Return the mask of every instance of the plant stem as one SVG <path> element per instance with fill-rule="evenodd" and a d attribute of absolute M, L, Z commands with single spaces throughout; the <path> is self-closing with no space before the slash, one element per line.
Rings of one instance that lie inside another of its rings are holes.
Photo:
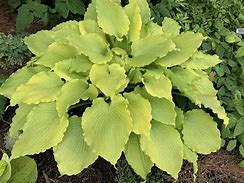
<path fill-rule="evenodd" d="M 88 101 L 88 102 L 79 103 L 70 107 L 69 106 L 69 110 L 70 110 L 83 106 L 91 104 L 93 102 Z"/>

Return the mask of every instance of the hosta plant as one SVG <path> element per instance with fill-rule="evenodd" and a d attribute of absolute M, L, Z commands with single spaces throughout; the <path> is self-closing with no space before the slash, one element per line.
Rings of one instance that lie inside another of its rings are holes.
<path fill-rule="evenodd" d="M 221 62 L 217 56 L 207 55 L 197 50 L 204 38 L 201 34 L 190 32 L 180 33 L 180 27 L 176 21 L 166 18 L 160 27 L 150 19 L 150 10 L 146 0 L 132 0 L 123 8 L 118 0 L 93 0 L 86 12 L 84 21 L 70 21 L 59 25 L 48 31 L 42 31 L 25 38 L 25 43 L 35 56 L 28 65 L 14 73 L 1 87 L 0 93 L 10 98 L 11 105 L 19 105 L 8 135 L 16 141 L 12 150 L 11 160 L 26 155 L 37 154 L 53 147 L 55 160 L 61 174 L 73 175 L 78 173 L 96 160 L 99 155 L 114 165 L 123 151 L 127 160 L 138 175 L 145 178 L 154 164 L 161 169 L 166 171 L 176 179 L 181 168 L 183 159 L 193 162 L 195 171 L 197 170 L 197 154 L 207 154 L 218 150 L 220 146 L 220 135 L 216 123 L 210 115 L 200 108 L 202 106 L 209 109 L 227 124 L 228 119 L 216 96 L 216 91 L 204 70 Z M 199 108 L 191 111 L 183 111 L 174 104 L 172 90 L 191 99 Z M 83 115 L 78 115 L 79 111 Z"/>

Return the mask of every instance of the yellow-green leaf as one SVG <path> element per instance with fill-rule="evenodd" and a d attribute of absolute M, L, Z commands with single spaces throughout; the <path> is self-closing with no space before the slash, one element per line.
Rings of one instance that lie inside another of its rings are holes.
<path fill-rule="evenodd" d="M 151 132 L 150 133 L 150 137 L 142 136 L 141 139 L 141 147 L 144 152 L 149 156 L 153 163 L 155 163 L 157 167 L 165 171 L 171 175 L 176 179 L 181 168 L 183 160 L 183 144 L 181 140 L 180 135 L 176 129 L 174 129 L 174 127 L 170 125 L 166 125 L 159 122 L 153 121 L 152 124 Z"/>
<path fill-rule="evenodd" d="M 209 153 L 217 151 L 220 147 L 221 142 L 220 133 L 217 127 L 217 123 L 206 113 L 202 110 L 193 110 L 186 113 L 182 132 L 184 142 L 189 148 L 198 153 L 205 154 L 209 154 Z"/>
<path fill-rule="evenodd" d="M 129 102 L 128 107 L 129 110 L 133 121 L 133 132 L 137 134 L 149 135 L 150 130 L 151 126 L 150 121 L 151 123 L 152 118 L 151 111 L 151 107 L 150 102 L 146 99 L 145 99 L 138 94 L 132 93 L 125 93 L 124 96 L 128 101 Z"/>
<path fill-rule="evenodd" d="M 83 133 L 81 126 L 81 118 L 74 116 L 69 119 L 69 125 L 66 131 L 62 140 L 58 145 L 53 148 L 55 160 L 56 160 L 59 171 L 62 175 L 66 174 L 67 175 L 72 175 L 80 173 L 83 169 L 88 167 L 91 164 L 97 159 L 97 156 L 87 144 L 84 140 Z"/>
<path fill-rule="evenodd" d="M 7 154 L 3 153 L 2 158 L 0 161 L 0 172 L 1 170 L 0 181 L 2 183 L 7 183 L 11 176 L 11 169 L 10 160 Z"/>
<path fill-rule="evenodd" d="M 80 21 L 79 24 L 79 29 L 81 33 L 81 35 L 86 35 L 90 33 L 94 33 L 99 35 L 103 38 L 104 38 L 105 41 L 106 37 L 105 39 L 105 35 L 100 27 L 99 27 L 97 22 L 93 20 L 87 19 L 89 20 Z"/>
<path fill-rule="evenodd" d="M 174 20 L 170 18 L 166 17 L 165 17 L 163 22 L 162 23 L 162 29 L 164 33 L 164 35 L 170 38 L 174 37 L 178 35 L 179 35 L 181 26 Z"/>
<path fill-rule="evenodd" d="M 84 20 L 88 20 L 88 19 L 92 20 L 97 21 L 96 5 L 96 0 L 92 0 L 88 7 L 86 13 L 85 11 Z"/>
<path fill-rule="evenodd" d="M 97 18 L 99 26 L 103 29 L 103 32 L 107 34 L 116 36 L 118 40 L 119 39 L 123 39 L 121 38 L 128 33 L 129 27 L 130 22 L 125 12 L 121 6 L 114 2 L 109 0 L 100 0 L 96 1 L 96 6 Z"/>
<path fill-rule="evenodd" d="M 82 100 L 89 100 L 87 99 L 94 100 L 96 97 L 97 99 L 98 94 L 99 94 L 97 89 L 93 84 L 89 84 L 88 88 L 86 88 L 88 89 L 84 91 L 81 97 Z"/>
<path fill-rule="evenodd" d="M 137 135 L 133 133 L 131 133 L 131 134 L 125 148 L 124 152 L 126 159 L 135 172 L 139 175 L 144 179 L 146 179 L 147 174 L 150 172 L 153 165 L 153 164 L 148 156 L 141 150 L 140 143 L 140 136 Z"/>
<path fill-rule="evenodd" d="M 139 7 L 142 20 L 143 24 L 145 24 L 150 21 L 151 15 L 151 13 L 147 0 L 130 0 L 130 3 L 134 3 L 135 2 L 138 6 Z"/>
<path fill-rule="evenodd" d="M 93 84 L 102 91 L 105 95 L 110 96 L 111 96 L 121 91 L 126 87 L 128 83 L 128 78 L 127 80 L 124 68 L 119 65 L 120 64 L 103 65 L 94 64 L 91 69 L 90 72 L 90 79 Z"/>
<path fill-rule="evenodd" d="M 183 149 L 184 159 L 193 164 L 194 174 L 196 174 L 198 170 L 198 165 L 197 163 L 198 157 L 197 153 L 194 152 L 185 145 L 184 144 Z"/>
<path fill-rule="evenodd" d="M 60 90 L 63 84 L 63 82 L 55 73 L 51 72 L 41 72 L 31 77 L 28 82 L 24 85 L 19 86 L 13 94 L 11 100 L 11 104 L 23 103 L 30 104 L 37 104 L 41 102 L 47 102 L 54 101 L 60 92 Z"/>
<path fill-rule="evenodd" d="M 90 147 L 99 155 L 113 164 L 115 164 L 121 155 L 121 154 L 125 147 L 126 142 L 128 141 L 129 135 L 131 133 L 133 125 L 131 117 L 129 112 L 127 108 L 128 103 L 123 97 L 119 96 L 113 96 L 110 104 L 106 103 L 103 98 L 98 98 L 94 100 L 92 106 L 87 109 L 83 114 L 82 119 L 82 127 L 84 132 L 84 136 L 85 140 Z"/>

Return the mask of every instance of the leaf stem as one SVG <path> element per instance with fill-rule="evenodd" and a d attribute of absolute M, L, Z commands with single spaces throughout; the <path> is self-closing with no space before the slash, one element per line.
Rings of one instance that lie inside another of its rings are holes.
<path fill-rule="evenodd" d="M 89 101 L 86 101 L 88 102 L 84 102 L 73 105 L 74 106 L 69 107 L 69 111 L 70 110 L 80 107 L 91 104 L 93 102 Z"/>

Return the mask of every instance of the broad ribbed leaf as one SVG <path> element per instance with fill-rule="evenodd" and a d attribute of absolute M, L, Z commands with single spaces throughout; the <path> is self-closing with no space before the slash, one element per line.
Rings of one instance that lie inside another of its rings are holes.
<path fill-rule="evenodd" d="M 121 37 L 125 35 L 126 35 L 129 29 L 129 26 L 130 22 L 126 14 L 121 6 L 109 0 L 99 0 L 97 1 L 96 2 L 96 9 L 98 22 L 99 26 L 103 29 L 104 33 L 115 36 L 119 39 L 123 38 Z"/>
<path fill-rule="evenodd" d="M 67 82 L 68 81 L 75 79 L 86 79 L 86 76 L 88 76 L 88 72 L 91 68 L 93 63 L 92 64 L 86 56 L 84 56 L 80 55 L 75 58 L 64 60 L 59 62 L 55 64 L 54 71 L 60 78 L 64 78 Z"/>
<path fill-rule="evenodd" d="M 69 121 L 69 125 L 66 131 L 62 140 L 58 145 L 53 148 L 55 160 L 56 160 L 59 171 L 62 175 L 66 174 L 67 175 L 72 175 L 80 173 L 83 169 L 88 167 L 91 164 L 97 159 L 97 156 L 87 144 L 84 140 L 83 136 L 83 132 L 81 126 L 81 118 L 74 116 L 76 117 L 71 117 Z"/>
<path fill-rule="evenodd" d="M 12 95 L 20 85 L 27 83 L 30 78 L 37 73 L 41 71 L 45 71 L 46 69 L 42 67 L 25 67 L 21 69 L 20 69 L 11 75 L 4 83 L 0 88 L 0 94 L 1 94 L 9 98 L 11 98 Z"/>
<path fill-rule="evenodd" d="M 41 102 L 47 102 L 54 101 L 59 93 L 61 88 L 63 84 L 63 82 L 55 73 L 51 72 L 41 72 L 31 77 L 28 82 L 24 85 L 19 86 L 13 94 L 11 100 L 11 104 L 16 104 L 22 102 L 28 104 L 37 104 Z"/>
<path fill-rule="evenodd" d="M 184 119 L 184 114 L 182 110 L 180 108 L 176 107 L 175 106 L 175 110 L 177 114 L 175 122 L 175 126 L 177 130 L 182 131 L 183 127 Z"/>
<path fill-rule="evenodd" d="M 175 126 L 175 121 L 176 115 L 174 103 L 166 99 L 162 98 L 153 97 L 146 92 L 145 89 L 140 88 L 136 88 L 135 92 L 141 94 L 144 98 L 148 99 L 151 105 L 152 111 L 152 115 L 153 119 L 158 121 L 159 122 L 166 124 Z"/>
<path fill-rule="evenodd" d="M 144 84 L 145 88 L 149 94 L 155 97 L 161 98 L 165 98 L 171 101 L 172 99 L 171 89 L 172 91 L 172 85 L 169 79 L 165 76 L 163 74 L 159 77 L 147 73 L 143 76 L 144 78 Z"/>
<path fill-rule="evenodd" d="M 196 69 L 208 69 L 206 68 L 212 67 L 220 63 L 221 61 L 217 55 L 209 55 L 202 53 L 204 52 L 196 51 L 192 57 L 181 65 L 181 66 L 185 68 Z"/>
<path fill-rule="evenodd" d="M 142 25 L 140 36 L 141 39 L 144 39 L 151 36 L 163 35 L 166 39 L 167 38 L 164 34 L 163 29 L 162 31 L 162 27 L 157 24 L 155 24 L 153 20 L 151 20 L 145 24 Z"/>
<path fill-rule="evenodd" d="M 198 165 L 197 163 L 198 157 L 197 153 L 194 152 L 185 145 L 184 144 L 183 149 L 184 159 L 193 164 L 194 173 L 196 174 L 198 170 Z"/>
<path fill-rule="evenodd" d="M 97 21 L 96 5 L 96 0 L 92 0 L 87 9 L 84 16 L 84 20 L 88 20 L 88 19 Z"/>
<path fill-rule="evenodd" d="M 163 124 L 159 122 L 153 121 L 151 130 L 150 134 L 150 138 L 145 136 L 141 136 L 141 147 L 144 152 L 149 156 L 153 163 L 155 163 L 157 167 L 165 171 L 171 175 L 176 179 L 177 179 L 179 171 L 180 171 L 183 160 L 183 144 L 181 140 L 180 135 L 174 128 L 173 126 Z"/>
<path fill-rule="evenodd" d="M 68 108 L 72 105 L 78 103 L 82 96 L 83 92 L 87 91 L 88 85 L 85 81 L 76 79 L 78 80 L 73 80 L 68 82 L 64 84 L 59 95 L 56 100 L 56 107 L 59 114 L 61 116 L 68 112 Z"/>
<path fill-rule="evenodd" d="M 11 176 L 11 167 L 9 158 L 7 154 L 3 153 L 2 159 L 0 161 L 0 172 L 1 170 L 0 181 L 2 183 L 7 183 L 8 179 L 9 180 Z"/>
<path fill-rule="evenodd" d="M 47 50 L 49 45 L 53 43 L 54 41 L 51 37 L 52 32 L 51 31 L 43 30 L 38 32 L 37 33 L 24 38 L 24 41 L 30 51 L 37 56 L 40 56 L 44 54 Z"/>
<path fill-rule="evenodd" d="M 225 112 L 223 107 L 220 104 L 216 96 L 217 92 L 214 88 L 212 83 L 209 79 L 207 73 L 204 72 L 200 70 L 185 69 L 178 67 L 176 67 L 168 71 L 168 76 L 171 80 L 172 84 L 178 88 L 182 93 L 190 99 L 196 104 L 200 106 L 201 106 L 202 103 L 205 107 L 208 107 L 213 110 L 213 112 L 217 114 L 219 118 L 224 120 L 224 124 L 226 124 L 227 125 L 229 120 Z"/>
<path fill-rule="evenodd" d="M 189 148 L 198 153 L 205 154 L 209 154 L 209 153 L 217 151 L 220 147 L 221 142 L 219 129 L 218 131 L 216 122 L 206 113 L 202 110 L 193 110 L 186 113 L 182 132 L 183 134 L 183 138 L 184 142 Z"/>
<path fill-rule="evenodd" d="M 87 19 L 89 20 L 80 21 L 79 24 L 79 28 L 81 35 L 86 35 L 90 33 L 94 33 L 97 34 L 103 38 L 104 38 L 105 41 L 105 38 L 106 40 L 105 35 L 100 27 L 99 27 L 97 22 L 93 20 L 91 20 Z"/>
<path fill-rule="evenodd" d="M 88 34 L 80 36 L 72 36 L 68 38 L 71 44 L 75 46 L 80 54 L 84 54 L 84 55 L 88 56 L 91 62 L 100 64 L 109 62 L 112 58 L 112 54 L 111 51 L 108 50 L 108 46 L 107 44 L 102 37 L 97 34 L 93 33 L 89 33 L 91 34 Z"/>
<path fill-rule="evenodd" d="M 147 0 L 130 0 L 130 3 L 134 3 L 135 2 L 138 6 L 139 7 L 142 20 L 143 24 L 145 24 L 150 21 L 151 15 L 151 13 Z"/>
<path fill-rule="evenodd" d="M 127 58 L 127 63 L 132 66 L 138 67 L 142 67 L 150 64 L 155 60 L 158 58 L 161 58 L 165 56 L 168 52 L 173 50 L 175 47 L 174 43 L 170 40 L 167 40 L 164 36 L 160 35 L 156 35 L 158 36 L 153 36 L 133 42 L 131 47 L 132 51 L 131 52 L 132 58 Z"/>
<path fill-rule="evenodd" d="M 8 182 L 9 183 L 35 183 L 38 175 L 37 166 L 34 160 L 29 157 L 25 156 L 12 160 L 11 161 L 11 177 Z"/>
<path fill-rule="evenodd" d="M 125 71 L 123 67 L 122 67 L 118 64 L 104 65 L 100 65 L 94 64 L 91 69 L 90 72 L 90 79 L 94 85 L 102 91 L 105 95 L 110 96 L 111 96 L 121 91 L 126 87 L 128 83 L 128 79 L 126 77 Z"/>
<path fill-rule="evenodd" d="M 200 46 L 204 38 L 201 33 L 185 32 L 184 32 L 173 38 L 172 39 L 176 46 L 176 50 L 173 51 L 166 55 L 165 57 L 157 59 L 157 61 L 156 61 L 159 65 L 167 67 L 171 67 L 177 65 L 179 65 L 183 63 L 191 57 L 194 53 Z"/>
<path fill-rule="evenodd" d="M 9 130 L 9 136 L 14 139 L 17 139 L 21 133 L 21 129 L 22 130 L 24 126 L 27 121 L 27 116 L 30 112 L 34 106 L 35 105 L 29 105 L 21 103 L 16 111 L 16 115 L 13 117 L 10 129 Z"/>
<path fill-rule="evenodd" d="M 55 102 L 51 102 L 49 103 L 42 103 L 32 109 L 32 110 L 27 117 L 27 121 L 24 126 L 23 131 L 19 138 L 14 145 L 12 153 L 11 159 L 15 159 L 22 156 L 26 155 L 30 155 L 37 154 L 43 152 L 52 147 L 57 145 L 62 139 L 68 125 L 68 121 L 65 115 L 61 119 L 58 115 Z"/>
<path fill-rule="evenodd" d="M 137 134 L 141 134 L 146 135 L 148 136 L 150 131 L 151 125 L 150 123 L 152 119 L 151 111 L 151 107 L 150 102 L 146 99 L 145 99 L 138 94 L 132 93 L 125 93 L 124 96 L 128 101 L 129 102 L 128 107 L 129 110 L 133 121 L 133 132 L 135 132 Z"/>
<path fill-rule="evenodd" d="M 126 159 L 135 172 L 139 175 L 144 179 L 146 179 L 147 174 L 150 172 L 153 165 L 153 164 L 148 156 L 141 150 L 140 143 L 140 136 L 137 135 L 133 133 L 131 133 L 125 149 L 124 152 Z"/>
<path fill-rule="evenodd" d="M 140 39 L 140 33 L 142 25 L 141 14 L 140 15 L 140 10 L 137 4 L 135 1 L 131 1 L 127 6 L 125 6 L 124 10 L 128 17 L 130 22 L 128 35 L 128 39 L 131 43 L 132 42 L 136 41 Z"/>
<path fill-rule="evenodd" d="M 56 63 L 63 60 L 75 57 L 78 53 L 76 49 L 72 46 L 71 45 L 62 43 L 54 42 L 48 48 L 46 54 L 40 57 L 35 63 L 48 67 L 53 68 Z"/>
<path fill-rule="evenodd" d="M 113 96 L 110 104 L 106 103 L 103 98 L 98 98 L 94 100 L 92 106 L 86 110 L 83 114 L 82 121 L 82 127 L 84 132 L 84 136 L 85 140 L 89 146 L 91 146 L 94 151 L 95 152 L 102 157 L 107 160 L 114 164 L 116 163 L 125 147 L 126 142 L 128 141 L 129 135 L 131 133 L 133 125 L 131 117 L 129 112 L 127 108 L 128 103 L 123 97 L 119 96 Z"/>
<path fill-rule="evenodd" d="M 166 17 L 165 17 L 163 22 L 162 23 L 162 29 L 164 33 L 164 35 L 170 38 L 172 38 L 178 35 L 179 35 L 181 26 L 174 20 L 170 18 Z"/>

